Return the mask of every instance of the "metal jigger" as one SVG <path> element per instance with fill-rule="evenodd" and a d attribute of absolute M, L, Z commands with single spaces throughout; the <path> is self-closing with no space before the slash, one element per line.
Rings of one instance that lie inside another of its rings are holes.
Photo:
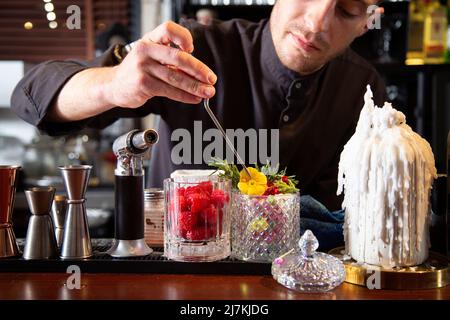
<path fill-rule="evenodd" d="M 63 259 L 84 259 L 92 256 L 92 251 L 85 205 L 85 195 L 92 166 L 84 165 L 73 165 L 69 166 L 59 167 L 62 173 L 63 178 L 68 197 L 67 203 L 68 207 L 67 214 L 64 226 L 64 234 L 61 249 L 60 257 Z"/>
<path fill-rule="evenodd" d="M 0 168 L 0 258 L 16 256 L 20 254 L 12 226 L 12 215 L 14 204 L 15 195 L 17 180 L 17 171 L 22 167 L 18 166 L 2 166 Z"/>
<path fill-rule="evenodd" d="M 55 195 L 52 207 L 51 214 L 55 229 L 55 235 L 58 247 L 59 249 L 62 243 L 63 237 L 64 225 L 66 216 L 67 208 L 67 197 L 63 195 Z"/>
<path fill-rule="evenodd" d="M 27 201 L 32 214 L 30 218 L 27 231 L 26 242 L 24 249 L 23 258 L 27 260 L 36 259 L 46 259 L 58 257 L 58 253 L 57 244 L 54 232 L 54 226 L 49 214 L 55 192 L 55 187 L 36 187 L 24 191 Z"/>

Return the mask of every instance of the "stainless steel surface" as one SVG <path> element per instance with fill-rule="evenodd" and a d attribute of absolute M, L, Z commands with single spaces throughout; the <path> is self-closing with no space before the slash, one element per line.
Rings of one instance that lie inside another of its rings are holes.
<path fill-rule="evenodd" d="M 145 150 L 147 149 L 149 145 L 152 145 L 158 142 L 159 138 L 159 136 L 157 132 L 153 129 L 148 129 L 146 130 L 138 133 L 134 135 L 133 135 L 131 143 L 134 147 L 138 149 Z"/>
<path fill-rule="evenodd" d="M 243 168 L 248 176 L 249 177 L 251 177 L 247 167 L 235 148 L 233 143 L 229 139 L 220 123 L 212 111 L 209 106 L 209 99 L 204 99 L 204 107 L 207 112 L 217 128 L 220 132 L 222 136 L 225 140 L 230 149 L 232 150 L 238 161 L 243 167 Z"/>
<path fill-rule="evenodd" d="M 64 234 L 64 228 L 56 228 L 54 229 L 57 246 L 59 248 L 61 248 Z"/>
<path fill-rule="evenodd" d="M 85 196 L 86 200 L 86 207 L 91 208 L 109 210 L 114 210 L 114 189 L 104 189 L 88 188 Z M 14 210 L 18 209 L 21 210 L 27 210 L 28 206 L 24 192 L 17 192 L 16 195 L 14 205 Z M 60 191 L 57 188 L 57 192 L 63 192 L 62 188 Z"/>
<path fill-rule="evenodd" d="M 63 195 L 55 195 L 52 206 L 51 213 L 52 220 L 54 224 L 55 230 L 55 235 L 58 247 L 61 247 L 62 244 L 65 219 L 67 210 L 67 197 Z"/>
<path fill-rule="evenodd" d="M 68 166 L 59 167 L 62 173 L 64 183 L 68 196 L 69 200 L 79 200 L 83 199 L 86 192 L 89 179 L 90 173 L 92 166 L 84 165 L 70 165 Z"/>
<path fill-rule="evenodd" d="M 26 241 L 23 254 L 23 258 L 27 260 L 36 259 L 43 259 L 58 258 L 58 253 L 57 244 L 55 236 L 53 224 L 50 215 L 46 214 L 47 215 L 32 215 L 30 218 L 26 237 Z"/>
<path fill-rule="evenodd" d="M 117 158 L 117 165 L 115 171 L 115 176 L 140 176 L 144 175 L 143 164 L 143 158 L 147 151 L 149 151 L 152 145 L 158 142 L 158 133 L 152 129 L 148 129 L 143 131 L 133 130 L 119 137 L 114 141 L 112 149 Z"/>
<path fill-rule="evenodd" d="M 29 221 L 27 232 L 26 241 L 23 254 L 23 258 L 27 260 L 36 259 L 43 259 L 56 258 L 58 255 L 57 244 L 55 236 L 53 223 L 49 214 L 53 200 L 55 189 L 54 187 L 36 187 L 25 190 L 28 204 L 32 214 Z"/>
<path fill-rule="evenodd" d="M 143 256 L 148 255 L 154 251 L 148 247 L 144 239 L 132 240 L 121 240 L 115 239 L 111 247 L 106 253 L 114 257 L 124 257 Z"/>
<path fill-rule="evenodd" d="M 6 166 L 0 165 L 0 258 L 15 256 L 20 254 L 12 226 L 12 215 L 14 204 L 17 181 L 17 173 L 21 166 Z"/>
<path fill-rule="evenodd" d="M 67 210 L 67 197 L 63 195 L 56 195 L 54 198 L 52 206 L 51 214 L 55 228 L 64 228 L 64 224 Z"/>
<path fill-rule="evenodd" d="M 64 233 L 61 248 L 60 258 L 64 259 L 83 259 L 92 256 L 92 251 L 85 204 L 85 195 L 88 183 L 91 166 L 69 166 L 67 167 L 60 167 L 62 173 L 68 196 L 68 208 L 64 228 Z"/>
<path fill-rule="evenodd" d="M 54 196 L 55 192 L 55 187 L 34 187 L 29 189 L 25 190 L 25 193 L 29 207 L 33 215 L 44 215 L 49 214 Z"/>
<path fill-rule="evenodd" d="M 89 231 L 86 214 L 86 211 L 84 203 L 69 203 L 67 215 L 65 223 L 64 232 L 60 256 L 63 259 L 84 259 L 92 256 L 92 249 Z"/>

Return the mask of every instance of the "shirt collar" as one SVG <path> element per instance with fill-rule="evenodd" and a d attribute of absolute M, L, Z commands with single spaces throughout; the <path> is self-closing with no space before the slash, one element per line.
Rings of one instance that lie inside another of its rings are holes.
<path fill-rule="evenodd" d="M 283 65 L 278 56 L 275 49 L 270 28 L 269 20 L 266 20 L 262 33 L 261 56 L 261 61 L 263 74 L 269 78 L 273 79 L 283 92 L 285 94 L 287 94 L 290 87 L 295 83 L 302 82 L 303 87 L 307 87 L 325 68 L 326 66 L 323 67 L 319 70 L 309 75 L 303 76 Z"/>

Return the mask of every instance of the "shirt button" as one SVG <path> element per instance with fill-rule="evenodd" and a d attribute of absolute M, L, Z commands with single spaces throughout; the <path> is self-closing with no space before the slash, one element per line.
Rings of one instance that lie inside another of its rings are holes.
<path fill-rule="evenodd" d="M 302 85 L 299 81 L 298 83 L 295 84 L 295 86 L 297 89 L 301 89 Z"/>
<path fill-rule="evenodd" d="M 282 119 L 283 119 L 284 122 L 288 122 L 290 118 L 288 115 L 284 115 Z"/>

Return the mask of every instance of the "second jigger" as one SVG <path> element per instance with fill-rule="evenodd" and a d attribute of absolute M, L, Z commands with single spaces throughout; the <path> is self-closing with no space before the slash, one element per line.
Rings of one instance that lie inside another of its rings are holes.
<path fill-rule="evenodd" d="M 55 195 L 52 207 L 51 214 L 52 219 L 54 223 L 55 230 L 55 234 L 57 242 L 58 248 L 61 248 L 64 232 L 64 226 L 67 207 L 67 200 L 66 196 L 62 195 Z"/>
<path fill-rule="evenodd" d="M 28 204 L 32 214 L 29 221 L 24 250 L 23 254 L 23 258 L 27 260 L 36 259 L 46 259 L 58 257 L 57 243 L 56 240 L 52 220 L 49 214 L 51 207 L 55 191 L 55 187 L 36 187 L 25 190 L 25 193 Z"/>
<path fill-rule="evenodd" d="M 114 257 L 123 257 L 144 256 L 150 254 L 153 250 L 147 246 L 144 237 L 144 180 L 143 157 L 150 149 L 153 144 L 157 143 L 159 136 L 157 132 L 152 129 L 142 131 L 134 130 L 121 136 L 114 141 L 113 146 L 113 150 L 117 157 L 117 166 L 115 170 L 115 239 L 112 246 L 106 253 Z"/>
<path fill-rule="evenodd" d="M 83 165 L 68 165 L 70 166 L 59 167 L 62 173 L 64 183 L 67 193 L 68 198 L 67 203 L 67 210 L 60 256 L 63 259 L 84 259 L 92 256 L 92 249 L 88 225 L 85 202 L 85 194 L 87 189 L 90 172 L 93 166 Z"/>

